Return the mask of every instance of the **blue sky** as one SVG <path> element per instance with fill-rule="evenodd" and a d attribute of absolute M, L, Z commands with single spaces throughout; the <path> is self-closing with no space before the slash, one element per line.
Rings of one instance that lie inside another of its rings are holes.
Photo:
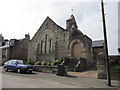
<path fill-rule="evenodd" d="M 0 4 L 0 25 L 0 33 L 2 33 L 5 38 L 8 39 L 14 38 L 19 39 L 24 38 L 25 33 L 29 33 L 31 37 L 32 38 L 47 16 L 48 16 L 59 25 L 64 28 L 66 28 L 66 21 L 70 16 L 72 14 L 72 12 L 76 19 L 79 30 L 80 30 L 85 34 L 89 36 L 92 40 L 99 40 L 103 39 L 102 21 L 101 13 L 100 0 L 73 0 L 63 0 L 60 1 L 56 0 L 31 0 L 2 0 Z M 118 0 L 109 0 L 105 0 L 105 6 L 106 20 L 107 30 L 109 54 L 118 54 L 117 50 L 118 46 Z M 73 13 L 71 10 L 73 6 Z"/>

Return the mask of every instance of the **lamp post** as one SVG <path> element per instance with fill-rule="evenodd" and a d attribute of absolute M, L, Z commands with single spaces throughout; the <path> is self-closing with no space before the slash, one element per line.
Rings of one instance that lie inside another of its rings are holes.
<path fill-rule="evenodd" d="M 106 71 L 108 83 L 109 86 L 111 86 L 111 82 L 110 73 L 109 65 L 108 56 L 108 49 L 107 40 L 106 27 L 105 16 L 104 11 L 104 7 L 103 0 L 101 0 L 102 13 L 103 25 L 103 29 L 104 37 L 104 41 L 105 47 L 104 45 L 105 51 L 105 55 L 106 67 Z"/>

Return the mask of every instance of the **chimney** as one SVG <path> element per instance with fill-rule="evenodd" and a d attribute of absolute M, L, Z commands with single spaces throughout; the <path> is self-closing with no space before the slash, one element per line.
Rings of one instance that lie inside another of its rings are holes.
<path fill-rule="evenodd" d="M 29 33 L 27 34 L 25 34 L 25 39 L 26 39 L 30 40 L 30 36 Z"/>

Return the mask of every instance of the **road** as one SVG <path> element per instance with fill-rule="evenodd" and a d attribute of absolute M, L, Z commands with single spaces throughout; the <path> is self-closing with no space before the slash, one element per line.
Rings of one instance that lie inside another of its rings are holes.
<path fill-rule="evenodd" d="M 71 76 L 69 77 L 64 77 L 58 76 L 54 74 L 44 73 L 39 72 L 35 72 L 31 74 L 20 74 L 13 72 L 6 72 L 3 70 L 1 70 L 0 72 L 0 76 L 2 73 L 2 88 L 111 88 L 113 87 L 108 87 L 106 84 L 106 80 L 102 80 L 90 78 L 76 77 Z M 118 82 L 116 81 L 112 81 L 112 85 L 115 86 L 112 88 L 117 88 L 118 86 Z"/>
<path fill-rule="evenodd" d="M 40 73 L 35 73 L 31 74 L 28 76 L 25 75 L 27 74 L 18 74 L 14 72 L 6 72 L 2 70 L 2 88 L 80 88 L 80 85 L 79 87 L 77 86 L 65 84 L 53 82 L 51 81 L 41 79 L 36 77 L 32 77 L 32 75 L 35 76 L 32 74 L 38 74 Z"/>

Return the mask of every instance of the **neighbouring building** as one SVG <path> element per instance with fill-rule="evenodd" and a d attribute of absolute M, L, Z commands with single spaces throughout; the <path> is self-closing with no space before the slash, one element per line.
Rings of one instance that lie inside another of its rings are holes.
<path fill-rule="evenodd" d="M 0 35 L 0 66 L 2 63 L 2 49 L 1 49 L 4 38 L 1 33 Z"/>
<path fill-rule="evenodd" d="M 1 48 L 4 38 L 1 33 L 0 36 L 0 46 Z"/>
<path fill-rule="evenodd" d="M 99 56 L 104 54 L 104 40 L 97 40 L 92 42 L 93 54 L 93 60 L 96 61 L 97 61 L 97 60 Z"/>
<path fill-rule="evenodd" d="M 66 27 L 65 29 L 55 23 L 51 18 L 47 17 L 36 33 L 30 41 L 29 47 L 28 58 L 29 59 L 37 61 L 45 61 L 49 62 L 62 57 L 65 56 L 67 56 L 77 58 L 83 58 L 87 60 L 87 66 L 89 66 L 92 62 L 93 58 L 92 49 L 92 41 L 88 36 L 84 34 L 79 30 L 74 16 L 72 14 L 68 20 L 66 20 Z"/>
<path fill-rule="evenodd" d="M 10 59 L 16 59 L 27 60 L 28 52 L 28 47 L 30 38 L 29 34 L 26 34 L 24 39 L 18 39 L 20 40 L 12 39 L 10 41 Z"/>
<path fill-rule="evenodd" d="M 3 41 L 4 45 L 0 47 L 1 52 L 2 62 L 3 63 L 8 60 L 11 59 L 18 59 L 25 60 L 26 62 L 28 54 L 28 49 L 30 37 L 28 33 L 27 35 L 26 33 L 25 38 L 21 39 L 17 40 L 19 39 L 15 39 L 5 40 Z"/>

